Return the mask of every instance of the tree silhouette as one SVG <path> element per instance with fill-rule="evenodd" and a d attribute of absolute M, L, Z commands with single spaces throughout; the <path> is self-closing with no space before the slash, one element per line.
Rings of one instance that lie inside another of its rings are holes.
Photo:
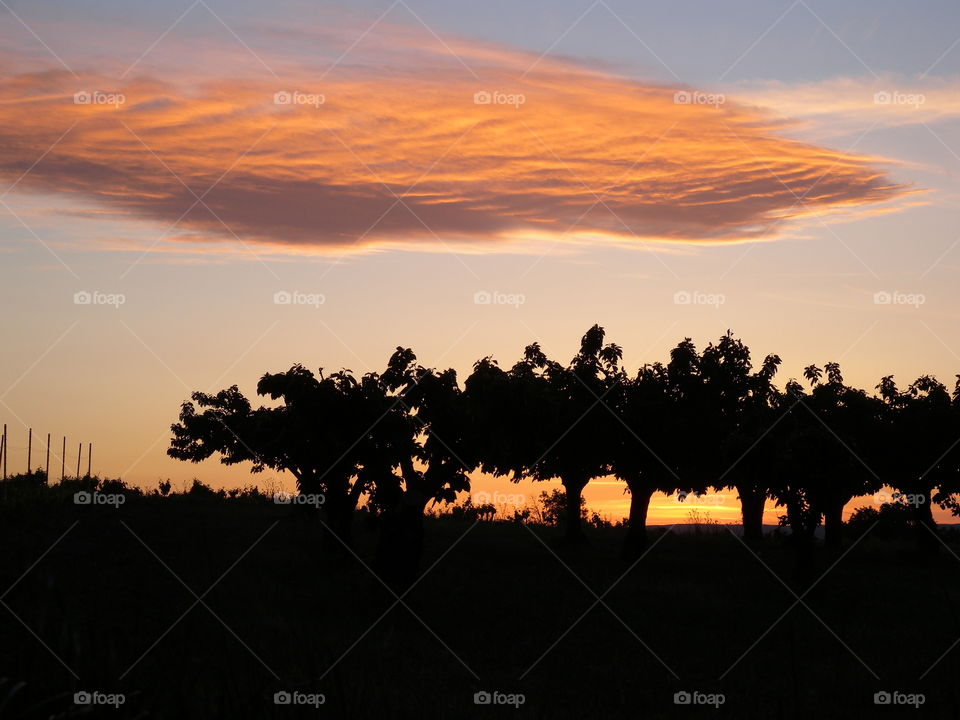
<path fill-rule="evenodd" d="M 382 574 L 402 585 L 414 579 L 422 551 L 424 510 L 431 501 L 454 502 L 457 493 L 470 490 L 469 474 L 475 467 L 475 445 L 470 430 L 466 405 L 453 370 L 435 371 L 415 364 L 415 355 L 408 349 L 398 348 L 379 383 L 385 402 L 392 402 L 385 412 L 389 422 L 378 425 L 372 434 L 376 453 L 373 467 L 379 468 L 370 503 L 380 512 L 382 525 L 377 562 Z M 365 471 L 369 463 L 362 459 Z"/>
<path fill-rule="evenodd" d="M 258 473 L 267 468 L 293 473 L 300 493 L 320 496 L 328 524 L 340 540 L 349 541 L 351 516 L 365 487 L 356 477 L 365 430 L 369 425 L 371 410 L 360 401 L 362 387 L 347 369 L 320 379 L 301 365 L 295 365 L 288 371 L 264 375 L 258 383 L 257 393 L 283 402 L 278 406 L 253 408 L 235 385 L 214 395 L 196 392 L 182 405 L 179 422 L 171 426 L 173 434 L 168 454 L 177 459 L 199 462 L 218 453 L 222 463 L 229 465 L 247 461 L 252 463 L 251 472 Z"/>
<path fill-rule="evenodd" d="M 542 367 L 550 397 L 549 405 L 556 409 L 550 418 L 550 434 L 554 439 L 527 468 L 527 473 L 535 480 L 548 480 L 559 476 L 567 499 L 565 535 L 568 541 L 578 542 L 584 537 L 580 509 L 583 490 L 591 479 L 610 474 L 609 450 L 613 436 L 612 427 L 615 422 L 612 392 L 622 380 L 617 368 L 622 356 L 622 349 L 614 344 L 604 344 L 605 333 L 602 327 L 594 325 L 582 337 L 579 351 L 566 367 L 548 360 Z"/>
<path fill-rule="evenodd" d="M 621 367 L 622 348 L 606 341 L 603 328 L 595 324 L 582 336 L 577 354 L 565 365 L 547 357 L 537 342 L 526 347 L 521 359 L 506 372 L 489 356 L 478 361 L 461 389 L 455 371 L 422 367 L 411 349 L 398 347 L 381 373 L 370 372 L 357 379 L 349 369 L 318 376 L 301 365 L 260 377 L 256 392 L 275 403 L 254 408 L 236 385 L 213 394 L 197 392 L 181 408 L 167 454 L 196 463 L 217 454 L 223 464 L 250 463 L 254 474 L 268 469 L 292 472 L 301 493 L 323 495 L 323 519 L 340 542 L 349 543 L 352 516 L 364 496 L 380 530 L 376 564 L 382 575 L 401 585 L 414 579 L 422 551 L 424 511 L 431 502 L 451 502 L 470 489 L 470 474 L 477 469 L 516 481 L 560 479 L 563 489 L 565 539 L 583 540 L 583 491 L 591 479 L 613 475 L 625 483 L 631 500 L 623 553 L 633 557 L 645 547 L 647 516 L 651 494 L 735 489 L 740 499 L 745 541 L 761 542 L 764 504 L 768 497 L 786 509 L 786 519 L 798 544 L 808 549 L 822 520 L 829 549 L 840 547 L 844 506 L 889 484 L 900 493 L 899 503 L 912 507 L 924 547 L 936 546 L 933 504 L 960 512 L 960 375 L 953 393 L 932 376 L 921 376 L 903 391 L 886 375 L 873 395 L 845 383 L 839 364 L 809 365 L 802 371 L 810 391 L 792 378 L 781 392 L 774 384 L 781 357 L 770 353 L 755 370 L 749 348 L 729 331 L 699 352 L 689 337 L 672 348 L 667 363 L 645 364 L 633 378 Z"/>
<path fill-rule="evenodd" d="M 883 408 L 880 400 L 845 384 L 838 362 L 824 365 L 827 381 L 821 382 L 822 373 L 812 374 L 812 390 L 808 400 L 803 400 L 809 412 L 802 412 L 803 408 L 797 408 L 797 416 L 806 433 L 817 444 L 816 451 L 808 454 L 805 465 L 808 469 L 806 495 L 813 514 L 824 519 L 826 545 L 834 549 L 840 548 L 843 525 L 842 517 L 844 506 L 855 497 L 880 490 L 881 480 L 875 469 L 875 442 L 878 436 L 880 418 Z"/>
<path fill-rule="evenodd" d="M 734 487 L 739 495 L 745 542 L 753 544 L 762 540 L 763 514 L 772 479 L 770 469 L 776 444 L 768 436 L 777 419 L 777 397 L 772 381 L 781 361 L 778 355 L 768 355 L 757 372 L 753 374 L 750 349 L 729 331 L 717 341 L 707 346 L 697 361 L 697 371 L 702 383 L 692 395 L 695 410 L 704 420 L 707 430 L 702 436 L 703 458 L 714 467 L 711 484 L 719 491 Z"/>
<path fill-rule="evenodd" d="M 885 403 L 885 410 L 882 436 L 884 481 L 904 495 L 906 502 L 914 508 L 920 546 L 935 553 L 939 544 L 935 537 L 936 525 L 932 510 L 935 503 L 944 507 L 955 506 L 955 494 L 960 491 L 960 454 L 956 451 L 960 432 L 960 376 L 952 396 L 943 384 L 931 376 L 925 374 L 913 382 L 903 391 L 899 391 L 891 375 L 884 377 L 877 387 Z"/>
<path fill-rule="evenodd" d="M 611 468 L 614 475 L 626 483 L 630 498 L 628 529 L 622 554 L 628 558 L 638 557 L 648 542 L 646 524 L 650 500 L 655 491 L 670 493 L 691 487 L 680 480 L 681 459 L 687 455 L 690 425 L 685 425 L 678 396 L 673 390 L 667 368 L 660 363 L 643 366 L 632 381 L 622 381 L 616 395 L 616 405 L 622 423 L 613 427 L 616 440 L 611 457 Z"/>
<path fill-rule="evenodd" d="M 485 358 L 477 363 L 466 385 L 475 431 L 478 436 L 479 462 L 485 470 L 496 475 L 509 475 L 515 482 L 526 476 L 538 482 L 560 477 L 566 496 L 565 538 L 577 543 L 584 538 L 580 509 L 583 490 L 592 478 L 610 474 L 611 424 L 615 422 L 612 392 L 621 379 L 618 367 L 623 352 L 616 344 L 604 344 L 604 329 L 595 324 L 582 338 L 579 351 L 569 364 L 563 365 L 546 357 L 538 343 L 531 344 L 525 349 L 523 358 L 506 373 L 491 358 Z"/>

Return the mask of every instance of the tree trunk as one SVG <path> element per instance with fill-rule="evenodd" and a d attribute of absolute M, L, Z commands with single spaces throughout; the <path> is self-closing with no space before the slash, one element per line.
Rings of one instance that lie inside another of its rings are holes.
<path fill-rule="evenodd" d="M 414 582 L 418 574 L 423 551 L 424 529 L 424 510 L 429 499 L 419 493 L 407 491 L 398 504 L 384 512 L 382 516 L 375 565 L 379 576 L 398 593 L 404 590 Z"/>
<path fill-rule="evenodd" d="M 927 554 L 934 555 L 939 554 L 940 543 L 937 536 L 938 535 L 937 524 L 933 516 L 932 489 L 927 489 L 922 493 L 914 493 L 915 498 L 923 497 L 923 502 L 917 502 L 915 506 L 915 514 L 917 526 L 918 545 L 921 551 Z"/>
<path fill-rule="evenodd" d="M 832 551 L 838 551 L 842 546 L 843 522 L 842 516 L 843 510 L 846 503 L 843 499 L 839 498 L 827 503 L 823 511 L 824 520 L 825 544 L 826 548 Z"/>
<path fill-rule="evenodd" d="M 633 560 L 640 556 L 646 547 L 648 538 L 646 524 L 650 500 L 654 491 L 653 487 L 645 485 L 637 478 L 625 480 L 631 495 L 627 534 L 625 540 L 622 554 L 625 560 Z"/>
<path fill-rule="evenodd" d="M 580 511 L 581 507 L 582 492 L 586 485 L 588 480 L 578 476 L 562 478 L 562 483 L 565 489 L 566 508 L 565 513 L 565 540 L 572 543 L 582 543 L 585 539 Z"/>
<path fill-rule="evenodd" d="M 737 487 L 740 498 L 743 528 L 743 539 L 749 545 L 757 545 L 762 541 L 763 533 L 763 514 L 766 498 L 766 494 L 753 488 Z"/>
<path fill-rule="evenodd" d="M 339 494 L 327 495 L 323 505 L 327 528 L 335 537 L 331 539 L 330 546 L 336 548 L 343 549 L 343 545 L 350 546 L 352 538 L 351 528 L 355 505 L 351 504 L 349 496 Z"/>

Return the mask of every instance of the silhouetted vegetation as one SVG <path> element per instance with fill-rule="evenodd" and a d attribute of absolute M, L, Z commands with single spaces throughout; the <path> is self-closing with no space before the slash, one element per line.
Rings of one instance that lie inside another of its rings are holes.
<path fill-rule="evenodd" d="M 10 612 L 0 656 L 0 681 L 0 715 L 15 717 L 73 717 L 72 691 L 115 687 L 127 700 L 110 717 L 155 717 L 277 716 L 289 709 L 269 701 L 274 693 L 297 687 L 324 693 L 335 717 L 478 717 L 488 709 L 469 701 L 484 686 L 530 695 L 533 717 L 669 717 L 677 707 L 671 696 L 695 683 L 725 693 L 734 717 L 855 717 L 873 709 L 873 664 L 896 670 L 889 648 L 923 654 L 930 673 L 914 683 L 944 708 L 960 700 L 944 682 L 958 667 L 935 631 L 956 625 L 955 533 L 941 531 L 933 521 L 932 506 L 960 510 L 960 393 L 925 375 L 901 390 L 886 376 L 873 393 L 847 385 L 837 362 L 807 366 L 801 379 L 774 384 L 781 358 L 769 353 L 755 368 L 748 347 L 729 332 L 700 351 L 686 338 L 663 361 L 630 373 L 622 365 L 622 351 L 595 325 L 567 364 L 550 359 L 535 342 L 509 370 L 484 357 L 460 386 L 454 371 L 423 368 L 409 349 L 398 348 L 382 373 L 313 372 L 299 365 L 261 378 L 256 390 L 266 403 L 256 408 L 235 386 L 214 394 L 194 393 L 174 425 L 169 455 L 192 463 L 216 456 L 225 464 L 249 462 L 253 473 L 290 471 L 298 486 L 293 496 L 269 488 L 216 489 L 197 479 L 176 489 L 168 479 L 145 491 L 115 478 L 81 476 L 48 485 L 42 472 L 15 476 L 3 483 L 0 528 Z M 471 490 L 471 477 L 481 471 L 514 480 L 560 481 L 520 507 Z M 630 498 L 629 518 L 618 522 L 587 511 L 582 491 L 595 478 L 617 478 Z M 646 526 L 650 498 L 660 491 L 691 504 L 684 530 Z M 712 492 L 736 493 L 742 506 L 740 532 L 716 522 L 695 501 Z M 637 677 L 651 677 L 664 692 L 623 699 Z M 782 510 L 780 529 L 764 533 L 763 508 L 769 500 Z M 783 614 L 787 590 L 817 610 Z M 871 495 L 875 501 L 842 520 L 848 503 Z M 898 617 L 879 634 L 865 618 Z"/>
<path fill-rule="evenodd" d="M 578 353 L 566 364 L 548 358 L 537 342 L 507 371 L 489 356 L 478 361 L 461 389 L 454 371 L 423 368 L 410 349 L 398 348 L 383 371 L 356 378 L 347 369 L 319 378 L 298 364 L 286 372 L 264 375 L 256 390 L 281 404 L 254 408 L 235 385 L 214 395 L 198 393 L 182 407 L 169 454 L 194 463 L 219 453 L 222 463 L 252 462 L 252 470 L 290 470 L 302 494 L 322 494 L 323 520 L 342 544 L 349 545 L 351 516 L 363 498 L 383 530 L 376 566 L 394 582 L 411 582 L 419 562 L 424 508 L 431 503 L 451 503 L 470 488 L 470 473 L 477 469 L 513 480 L 560 481 L 564 490 L 564 539 L 571 544 L 583 541 L 582 493 L 592 478 L 614 476 L 624 481 L 631 502 L 624 556 L 637 558 L 646 546 L 646 515 L 653 492 L 736 492 L 741 504 L 744 541 L 754 546 L 762 540 L 763 509 L 768 498 L 783 508 L 795 545 L 804 552 L 822 523 L 828 549 L 841 548 L 844 509 L 852 500 L 893 487 L 912 508 L 922 545 L 932 552 L 938 543 L 931 507 L 955 507 L 960 484 L 960 378 L 952 394 L 934 378 L 924 375 L 901 392 L 889 375 L 879 382 L 877 395 L 846 385 L 837 362 L 807 366 L 802 382 L 791 378 L 781 390 L 773 383 L 782 359 L 769 353 L 755 369 L 749 348 L 729 332 L 699 352 L 689 337 L 672 349 L 668 363 L 647 364 L 632 376 L 621 365 L 622 347 L 606 341 L 603 328 L 594 325 L 582 338 Z"/>

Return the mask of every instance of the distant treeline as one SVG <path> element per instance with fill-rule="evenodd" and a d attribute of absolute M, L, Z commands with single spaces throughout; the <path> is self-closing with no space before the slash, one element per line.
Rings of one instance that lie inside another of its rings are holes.
<path fill-rule="evenodd" d="M 527 346 L 520 360 L 507 370 L 489 356 L 477 361 L 461 388 L 454 370 L 424 368 L 410 349 L 397 348 L 383 372 L 357 376 L 349 370 L 317 375 L 300 365 L 261 377 L 256 392 L 278 403 L 254 408 L 236 385 L 214 394 L 197 392 L 182 407 L 167 454 L 196 463 L 217 454 L 224 464 L 251 462 L 253 472 L 290 470 L 304 495 L 323 495 L 324 523 L 338 541 L 349 544 L 351 521 L 361 499 L 383 521 L 381 562 L 390 567 L 418 562 L 424 510 L 431 501 L 449 502 L 470 489 L 470 473 L 479 470 L 516 480 L 561 480 L 566 499 L 565 536 L 573 542 L 582 537 L 581 493 L 593 478 L 613 476 L 623 481 L 631 499 L 625 553 L 634 554 L 646 545 L 646 512 L 652 493 L 735 491 L 741 503 L 744 540 L 753 544 L 761 539 L 764 504 L 768 498 L 784 509 L 784 518 L 797 538 L 811 537 L 822 522 L 828 547 L 841 545 L 843 507 L 853 499 L 891 486 L 911 508 L 921 536 L 936 545 L 933 503 L 957 512 L 960 487 L 960 376 L 953 391 L 926 374 L 900 390 L 891 376 L 881 378 L 874 392 L 847 386 L 836 362 L 805 367 L 803 382 L 791 378 L 781 390 L 773 382 L 782 359 L 770 353 L 755 367 L 748 347 L 729 332 L 700 351 L 688 337 L 677 345 L 666 362 L 647 364 L 631 375 L 622 366 L 622 347 L 605 341 L 604 329 L 594 325 L 582 338 L 579 351 L 567 364 L 548 358 L 538 343 Z"/>

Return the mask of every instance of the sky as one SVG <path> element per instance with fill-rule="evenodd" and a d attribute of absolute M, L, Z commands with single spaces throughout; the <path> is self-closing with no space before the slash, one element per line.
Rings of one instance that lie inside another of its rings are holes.
<path fill-rule="evenodd" d="M 623 349 L 627 369 L 660 360 L 685 336 L 702 348 L 730 328 L 760 358 L 773 351 L 783 357 L 780 385 L 810 364 L 840 361 L 847 382 L 870 389 L 890 373 L 903 385 L 928 372 L 950 385 L 960 368 L 957 199 L 960 156 L 960 7 L 950 2 L 627 2 L 618 0 L 478 3 L 411 0 L 343 3 L 190 1 L 62 2 L 4 0 L 0 7 L 0 416 L 11 432 L 10 469 L 25 469 L 28 426 L 36 435 L 34 466 L 50 432 L 54 468 L 66 435 L 68 467 L 75 466 L 77 444 L 93 443 L 92 470 L 149 488 L 167 477 L 179 488 L 196 476 L 219 488 L 269 482 L 290 489 L 289 476 L 249 476 L 248 468 L 185 464 L 165 457 L 170 425 L 190 393 L 237 385 L 251 397 L 259 376 L 294 365 L 362 373 L 382 369 L 395 346 L 411 347 L 425 366 L 456 368 L 462 381 L 476 360 L 489 354 L 508 367 L 534 339 L 558 360 L 571 358 L 585 329 L 598 322 Z M 621 483 L 594 481 L 585 493 L 590 507 L 615 519 L 627 511 Z M 477 476 L 475 491 L 532 497 L 544 487 Z M 660 496 L 650 509 L 652 523 L 685 519 L 691 507 Z M 738 518 L 737 498 L 723 495 L 695 507 L 722 521 Z"/>

